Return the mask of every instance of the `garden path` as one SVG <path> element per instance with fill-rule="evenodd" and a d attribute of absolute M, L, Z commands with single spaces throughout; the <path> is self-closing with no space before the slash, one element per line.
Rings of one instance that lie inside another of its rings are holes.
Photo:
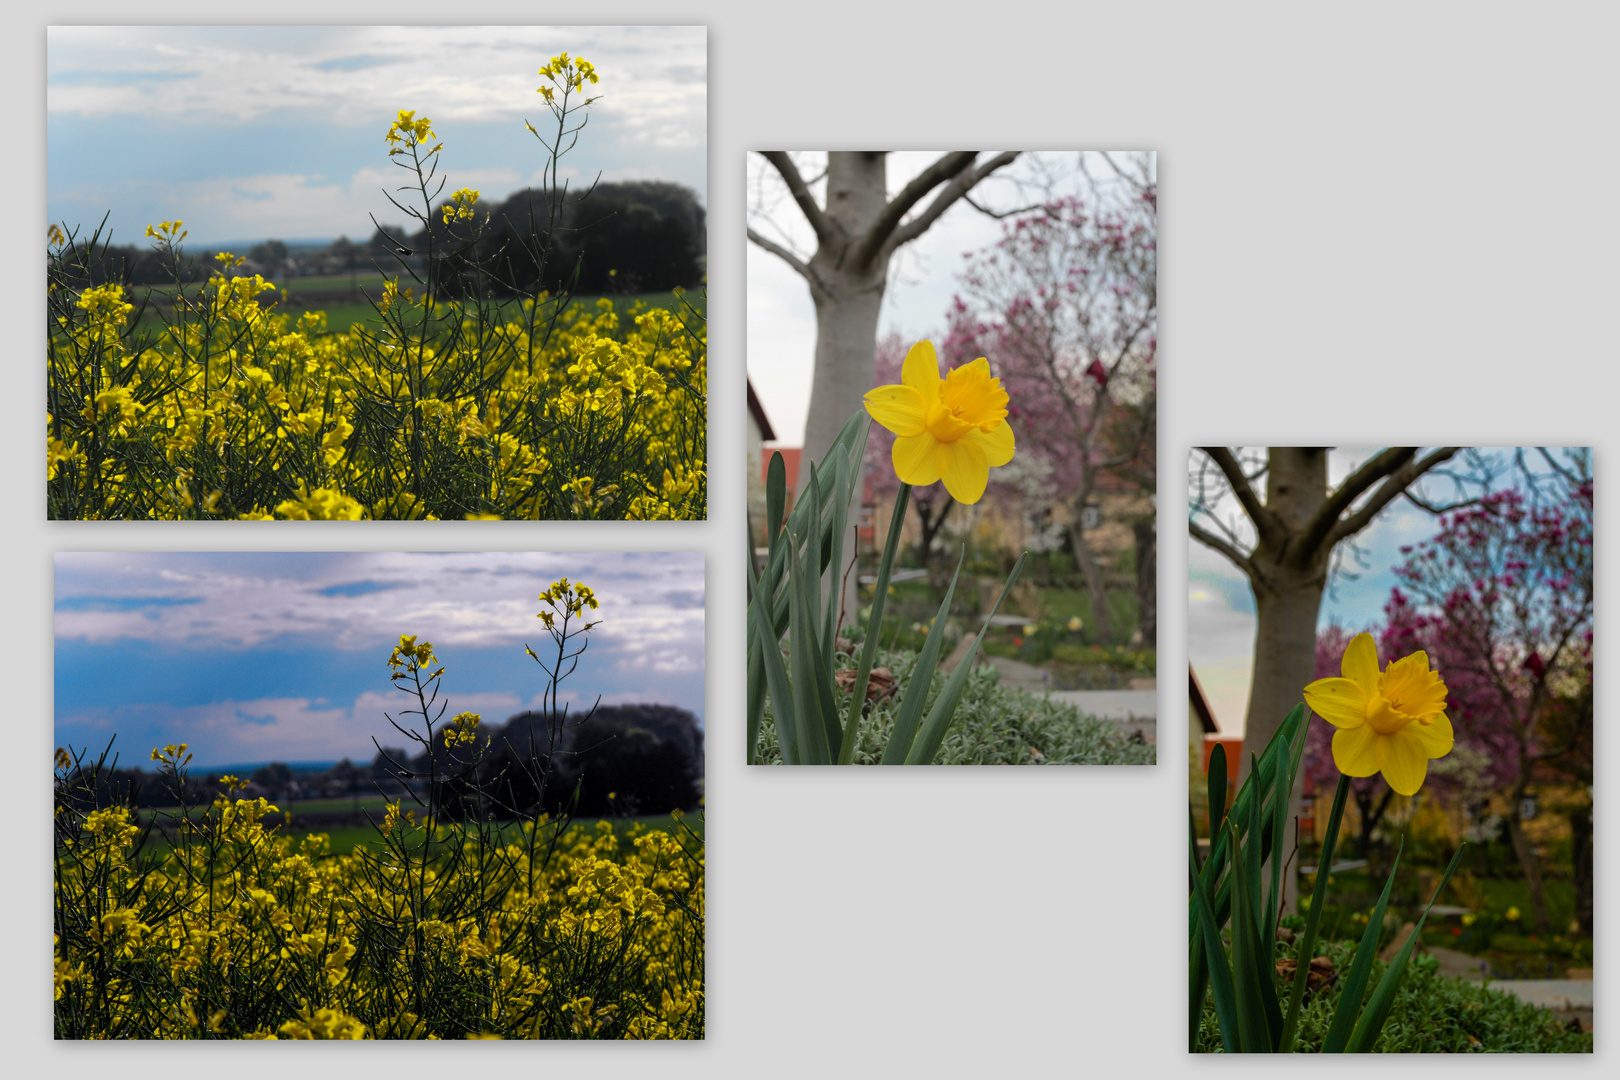
<path fill-rule="evenodd" d="M 1593 980 L 1585 979 L 1496 979 L 1489 982 L 1490 988 L 1513 994 L 1528 1003 L 1548 1009 L 1563 1023 L 1579 1019 L 1585 1031 L 1592 1032 L 1593 1016 Z M 1441 974 L 1476 981 L 1484 980 L 1481 958 L 1458 951 L 1438 946 L 1423 946 L 1424 950 L 1436 958 Z"/>
<path fill-rule="evenodd" d="M 1011 658 L 981 655 L 979 662 L 994 667 L 1000 674 L 1000 685 L 1025 690 L 1074 706 L 1083 714 L 1112 721 L 1127 735 L 1140 734 L 1146 742 L 1156 743 L 1157 691 L 1152 689 L 1110 690 L 1050 690 L 1045 674 L 1039 667 Z M 972 639 L 964 635 L 963 642 L 941 667 L 951 671 L 971 647 Z"/>

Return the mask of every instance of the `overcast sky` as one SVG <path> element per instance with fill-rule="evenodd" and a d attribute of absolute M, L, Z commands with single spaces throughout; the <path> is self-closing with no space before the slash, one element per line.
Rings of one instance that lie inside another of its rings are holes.
<path fill-rule="evenodd" d="M 401 108 L 432 119 L 445 148 L 440 157 L 446 192 L 470 186 L 492 201 L 537 182 L 545 157 L 523 120 L 544 131 L 549 114 L 537 93 L 539 68 L 562 51 L 592 61 L 600 76 L 586 129 L 561 169 L 572 180 L 662 179 L 688 185 L 706 202 L 706 27 L 53 26 L 47 36 L 47 209 L 49 221 L 92 227 L 110 210 L 115 243 L 142 243 L 146 224 L 182 218 L 197 246 L 271 238 L 290 240 L 370 237 L 370 212 L 386 225 L 404 220 L 381 193 L 404 182 L 387 155 L 384 136 Z"/>
<path fill-rule="evenodd" d="M 815 311 L 806 283 L 781 259 L 750 243 L 747 254 L 747 365 L 750 378 L 781 445 L 800 446 L 810 391 L 815 343 Z M 915 339 L 941 332 L 966 254 L 993 244 L 1000 236 L 1000 223 L 959 200 L 918 239 L 903 247 L 893 263 L 880 317 L 879 336 L 894 331 Z M 1027 204 L 1040 182 L 1050 182 L 1053 195 L 1077 194 L 1082 188 L 1078 151 L 1027 153 L 983 182 L 974 191 L 975 200 L 1002 210 Z M 814 235 L 771 168 L 757 152 L 748 154 L 750 227 L 806 256 L 814 250 Z M 891 196 L 941 155 L 939 151 L 896 151 L 887 156 L 887 189 Z M 807 178 L 824 170 L 825 154 L 794 154 Z M 824 182 L 813 187 L 819 204 L 824 202 Z M 1107 166 L 1095 160 L 1094 174 L 1107 172 Z M 915 214 L 928 206 L 931 196 L 920 203 Z M 984 150 L 981 160 L 996 153 Z"/>
<path fill-rule="evenodd" d="M 1188 540 L 1188 654 L 1222 729 L 1241 731 L 1247 710 L 1256 623 L 1255 599 L 1245 576 L 1223 556 L 1193 539 Z M 1344 572 L 1335 576 L 1323 600 L 1318 622 L 1319 629 L 1335 622 L 1355 633 L 1382 623 L 1384 606 L 1397 582 L 1392 569 L 1406 561 L 1398 549 L 1434 536 L 1438 528 L 1435 517 L 1400 498 L 1387 505 L 1355 539 L 1363 559 L 1359 561 L 1345 548 Z M 1378 449 L 1335 448 L 1329 454 L 1329 483 L 1336 486 Z M 1221 518 L 1234 526 L 1252 547 L 1253 534 L 1234 498 L 1228 495 L 1214 505 Z M 1436 501 L 1445 502 L 1456 490 L 1444 477 L 1432 476 L 1420 482 L 1420 490 Z M 1482 452 L 1505 462 L 1509 448 L 1481 448 Z M 1193 469 L 1204 455 L 1193 450 Z"/>
<path fill-rule="evenodd" d="M 200 766 L 266 761 L 371 760 L 373 734 L 387 746 L 401 743 L 382 715 L 406 701 L 389 683 L 388 656 L 402 633 L 432 642 L 447 672 L 441 683 L 451 715 L 469 709 L 494 724 L 538 703 L 546 679 L 523 645 L 544 654 L 537 596 L 560 576 L 591 586 L 601 603 L 580 668 L 562 687 L 561 700 L 587 705 L 600 693 L 605 704 L 663 703 L 704 715 L 704 562 L 701 553 L 79 553 L 59 553 L 55 560 L 55 739 L 98 751 L 114 733 L 125 762 L 144 762 L 152 746 L 188 741 Z"/>

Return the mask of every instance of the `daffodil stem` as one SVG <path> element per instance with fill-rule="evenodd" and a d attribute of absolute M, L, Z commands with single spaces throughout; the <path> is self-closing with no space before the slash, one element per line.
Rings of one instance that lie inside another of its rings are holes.
<path fill-rule="evenodd" d="M 1292 1052 L 1304 993 L 1327 891 L 1328 880 L 1336 847 L 1336 842 L 1350 788 L 1350 777 L 1340 775 L 1321 853 L 1305 928 L 1295 955 L 1295 968 L 1288 1010 L 1278 1048 L 1281 1053 Z"/>

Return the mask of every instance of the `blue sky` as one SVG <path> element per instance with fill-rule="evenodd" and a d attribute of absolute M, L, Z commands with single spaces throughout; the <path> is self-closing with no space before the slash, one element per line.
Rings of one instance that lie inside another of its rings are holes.
<path fill-rule="evenodd" d="M 1252 592 L 1244 575 L 1224 557 L 1195 540 L 1188 540 L 1188 656 L 1222 726 L 1241 730 L 1247 707 L 1256 617 Z M 1390 503 L 1355 540 L 1362 556 L 1360 563 L 1344 548 L 1343 571 L 1332 578 L 1320 610 L 1319 628 L 1335 622 L 1354 632 L 1382 622 L 1383 608 L 1396 582 L 1393 567 L 1405 561 L 1398 549 L 1436 534 L 1436 518 L 1402 499 Z M 1336 448 L 1329 455 L 1329 482 L 1335 486 L 1377 450 Z M 1234 499 L 1229 496 L 1215 505 L 1221 518 L 1252 543 L 1252 535 Z M 1420 481 L 1420 489 L 1436 502 L 1444 502 L 1454 493 L 1450 481 L 1436 475 Z M 1511 448 L 1481 448 L 1482 453 L 1505 463 Z M 1202 455 L 1194 450 L 1195 465 Z M 1460 465 L 1460 455 L 1451 462 Z"/>
<path fill-rule="evenodd" d="M 662 179 L 688 185 L 706 202 L 707 53 L 705 27 L 341 27 L 54 26 L 47 36 L 47 209 L 49 221 L 92 228 L 110 210 L 115 243 L 142 243 L 146 224 L 182 218 L 197 247 L 261 239 L 365 239 L 371 235 L 370 212 L 386 225 L 404 220 L 382 195 L 404 181 L 387 156 L 384 136 L 400 108 L 429 116 L 445 148 L 440 156 L 446 192 L 471 186 L 491 202 L 538 181 L 545 156 L 523 120 L 544 131 L 549 115 L 537 93 L 539 68 L 560 51 L 592 61 L 600 77 L 588 125 L 561 169 L 575 184 L 592 180 Z"/>
<path fill-rule="evenodd" d="M 562 685 L 561 700 L 587 705 L 600 693 L 605 704 L 666 703 L 704 716 L 704 565 L 702 553 L 153 553 L 73 552 L 55 557 L 55 742 L 99 750 L 114 733 L 125 761 L 143 762 L 153 746 L 187 741 L 201 766 L 261 761 L 371 760 L 373 734 L 387 746 L 402 743 L 384 718 L 406 700 L 390 684 L 386 662 L 401 633 L 432 641 L 447 672 L 441 684 L 452 714 L 470 709 L 494 724 L 536 704 L 545 686 L 543 673 L 522 649 L 528 643 L 544 656 L 536 596 L 560 576 L 589 585 L 598 593 L 600 622 L 576 673 Z"/>

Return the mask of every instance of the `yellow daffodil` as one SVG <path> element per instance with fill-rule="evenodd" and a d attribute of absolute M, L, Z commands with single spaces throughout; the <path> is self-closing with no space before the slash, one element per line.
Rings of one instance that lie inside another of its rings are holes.
<path fill-rule="evenodd" d="M 925 340 L 912 347 L 903 363 L 902 384 L 877 387 L 865 396 L 865 407 L 875 421 L 896 435 L 891 457 L 898 479 L 916 487 L 942 480 L 951 497 L 965 504 L 977 503 L 986 489 L 989 469 L 1006 464 L 1014 457 L 1015 437 L 1006 420 L 1008 398 L 984 357 L 952 370 L 941 380 L 934 346 Z"/>
<path fill-rule="evenodd" d="M 1444 712 L 1448 691 L 1437 673 L 1429 669 L 1426 653 L 1419 651 L 1391 663 L 1380 673 L 1375 645 L 1370 634 L 1361 633 L 1351 641 L 1342 659 L 1342 677 L 1319 679 L 1304 688 L 1305 701 L 1314 712 L 1337 728 L 1331 745 L 1335 764 L 1344 775 L 1364 778 L 1381 772 L 1392 789 L 1405 797 L 1416 793 L 1425 779 L 1428 760 L 1449 754 L 1453 744 L 1453 727 Z"/>

